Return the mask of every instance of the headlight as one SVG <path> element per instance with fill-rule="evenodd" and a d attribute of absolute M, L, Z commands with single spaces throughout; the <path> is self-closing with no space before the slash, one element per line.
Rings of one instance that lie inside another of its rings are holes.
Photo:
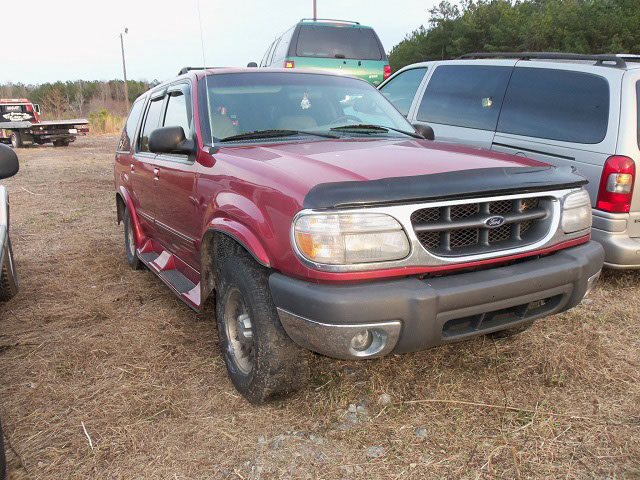
<path fill-rule="evenodd" d="M 592 226 L 592 212 L 590 198 L 586 190 L 579 190 L 566 196 L 563 203 L 562 220 L 562 228 L 565 233 L 571 233 L 589 228 Z"/>
<path fill-rule="evenodd" d="M 384 214 L 372 213 L 344 214 L 310 214 L 299 217 L 295 222 L 294 231 L 295 242 L 299 252 L 307 259 L 316 263 L 340 265 L 387 261 L 400 259 L 406 257 L 410 251 L 409 241 L 399 222 L 392 217 Z"/>

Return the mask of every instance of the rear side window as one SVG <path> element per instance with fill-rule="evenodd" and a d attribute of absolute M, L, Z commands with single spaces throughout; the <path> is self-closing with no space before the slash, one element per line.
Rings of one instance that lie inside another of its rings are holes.
<path fill-rule="evenodd" d="M 179 91 L 180 92 L 172 92 L 169 97 L 163 126 L 179 126 L 183 128 L 186 138 L 190 138 L 190 113 L 188 110 L 186 98 L 183 92 Z"/>
<path fill-rule="evenodd" d="M 368 60 L 382 60 L 383 58 L 380 46 L 372 29 L 366 28 L 308 25 L 301 25 L 296 48 L 296 56 L 303 57 L 340 58 Z"/>
<path fill-rule="evenodd" d="M 445 65 L 436 68 L 429 82 L 418 111 L 417 118 L 420 121 L 487 130 L 495 130 L 501 105 L 513 67 L 492 66 Z"/>
<path fill-rule="evenodd" d="M 422 81 L 428 68 L 415 68 L 403 72 L 397 75 L 380 90 L 394 105 L 403 115 L 407 116 L 413 100 L 419 86 Z"/>
<path fill-rule="evenodd" d="M 135 136 L 135 132 L 144 105 L 144 101 L 140 100 L 135 102 L 131 109 L 118 146 L 118 151 L 129 152 L 131 148 L 131 141 Z"/>
<path fill-rule="evenodd" d="M 593 144 L 601 142 L 606 135 L 609 112 L 609 89 L 607 81 L 602 77 L 587 73 L 550 69 L 528 68 L 515 68 L 505 98 L 498 126 L 498 132 L 576 143 Z"/>
<path fill-rule="evenodd" d="M 150 133 L 158 127 L 163 103 L 163 97 L 153 100 L 150 104 L 144 121 L 144 125 L 140 141 L 140 151 L 145 152 L 149 152 L 148 143 L 148 138 Z"/>

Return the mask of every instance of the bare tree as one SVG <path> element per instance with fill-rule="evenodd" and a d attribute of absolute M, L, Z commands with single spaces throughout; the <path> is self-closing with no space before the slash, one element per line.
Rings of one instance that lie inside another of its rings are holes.
<path fill-rule="evenodd" d="M 55 87 L 47 90 L 42 99 L 42 104 L 43 112 L 46 116 L 55 118 L 56 119 L 60 118 L 71 109 L 68 99 L 62 94 L 59 88 Z"/>

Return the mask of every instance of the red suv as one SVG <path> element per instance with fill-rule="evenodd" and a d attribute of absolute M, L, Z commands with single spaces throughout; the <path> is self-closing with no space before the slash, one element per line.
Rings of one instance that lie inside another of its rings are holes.
<path fill-rule="evenodd" d="M 215 290 L 216 317 L 221 348 L 234 385 L 250 402 L 259 403 L 294 391 L 304 385 L 307 376 L 306 349 L 342 359 L 362 359 L 418 350 L 479 335 L 520 331 L 538 318 L 577 306 L 596 282 L 603 262 L 603 248 L 590 240 L 591 209 L 584 178 L 567 168 L 557 168 L 521 157 L 425 140 L 375 88 L 363 80 L 317 72 L 245 69 L 183 70 L 178 77 L 154 88 L 135 101 L 116 153 L 115 179 L 118 220 L 124 222 L 126 256 L 131 267 L 151 269 L 185 304 L 198 311 Z"/>

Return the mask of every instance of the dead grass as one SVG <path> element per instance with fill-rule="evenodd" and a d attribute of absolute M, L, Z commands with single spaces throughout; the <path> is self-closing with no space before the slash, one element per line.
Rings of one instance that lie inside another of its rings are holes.
<path fill-rule="evenodd" d="M 540 322 L 519 337 L 494 342 L 486 338 L 418 353 L 365 362 L 341 362 L 313 355 L 311 385 L 291 400 L 263 407 L 250 407 L 232 388 L 219 352 L 212 309 L 195 315 L 148 272 L 131 272 L 123 257 L 122 227 L 116 227 L 112 163 L 117 137 L 83 137 L 66 149 L 42 147 L 20 150 L 21 171 L 7 182 L 11 194 L 12 239 L 21 281 L 21 294 L 0 309 L 0 416 L 13 449 L 8 452 L 11 479 L 86 479 L 350 478 L 359 479 L 423 478 L 640 478 L 640 272 L 607 272 L 587 303 L 572 311 Z M 376 402 L 382 393 L 390 395 L 393 403 L 383 406 Z M 364 407 L 348 413 L 349 404 Z"/>

